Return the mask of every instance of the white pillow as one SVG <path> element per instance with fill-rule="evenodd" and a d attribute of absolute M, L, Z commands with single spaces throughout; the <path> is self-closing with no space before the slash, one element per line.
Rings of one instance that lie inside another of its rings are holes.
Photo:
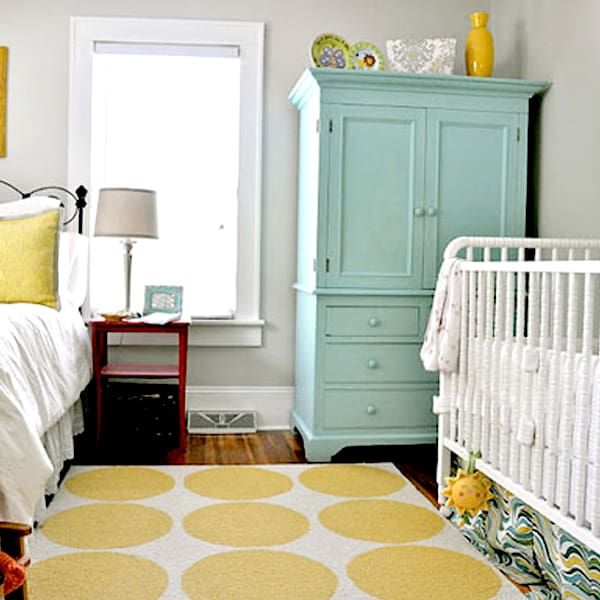
<path fill-rule="evenodd" d="M 80 234 L 68 232 L 61 232 L 59 242 L 58 268 L 59 282 L 58 289 L 61 306 L 70 305 L 77 308 L 82 307 L 87 294 L 89 241 L 88 237 Z"/>
<path fill-rule="evenodd" d="M 44 196 L 32 196 L 24 199 L 13 201 L 0 203 L 0 217 L 8 217 L 31 216 L 52 209 L 60 208 L 60 200 Z"/>

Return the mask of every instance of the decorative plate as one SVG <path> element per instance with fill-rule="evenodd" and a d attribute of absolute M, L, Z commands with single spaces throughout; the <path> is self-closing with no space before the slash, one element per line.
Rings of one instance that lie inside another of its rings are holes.
<path fill-rule="evenodd" d="M 350 69 L 352 64 L 348 43 L 345 39 L 336 34 L 325 33 L 316 37 L 311 46 L 311 59 L 315 67 L 327 67 L 341 69 Z"/>
<path fill-rule="evenodd" d="M 384 58 L 382 52 L 372 43 L 364 41 L 360 41 L 350 47 L 350 53 L 352 62 L 354 69 L 363 70 L 384 70 Z"/>

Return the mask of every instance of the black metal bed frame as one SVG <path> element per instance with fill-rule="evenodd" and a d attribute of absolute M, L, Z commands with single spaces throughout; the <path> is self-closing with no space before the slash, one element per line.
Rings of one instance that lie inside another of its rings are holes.
<path fill-rule="evenodd" d="M 60 199 L 58 196 L 53 196 L 51 192 L 59 192 L 65 194 L 71 198 L 75 205 L 75 211 L 66 220 L 62 225 L 65 226 L 72 222 L 75 218 L 78 218 L 78 233 L 83 233 L 83 220 L 84 210 L 87 205 L 87 199 L 88 190 L 81 184 L 74 192 L 62 186 L 48 185 L 38 187 L 26 192 L 22 190 L 15 185 L 5 180 L 0 179 L 0 185 L 4 185 L 15 192 L 20 195 L 21 199 L 27 198 L 43 192 L 48 192 L 48 195 Z M 61 200 L 61 206 L 64 206 Z"/>

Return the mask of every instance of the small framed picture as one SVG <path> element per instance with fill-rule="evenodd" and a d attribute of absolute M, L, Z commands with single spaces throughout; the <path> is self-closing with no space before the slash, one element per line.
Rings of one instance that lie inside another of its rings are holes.
<path fill-rule="evenodd" d="M 182 309 L 182 302 L 183 286 L 145 286 L 144 315 L 157 312 L 174 313 L 180 313 Z"/>

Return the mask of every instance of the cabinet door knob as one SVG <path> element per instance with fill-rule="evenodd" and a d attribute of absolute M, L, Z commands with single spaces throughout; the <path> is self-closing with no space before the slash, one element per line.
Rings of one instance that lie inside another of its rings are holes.
<path fill-rule="evenodd" d="M 368 325 L 371 327 L 376 327 L 379 323 L 379 319 L 375 317 L 371 317 L 368 321 Z"/>
<path fill-rule="evenodd" d="M 427 216 L 428 216 L 432 217 L 437 215 L 437 210 L 435 207 L 431 207 L 427 209 Z"/>
<path fill-rule="evenodd" d="M 376 407 L 373 405 L 368 405 L 366 409 L 367 414 L 372 415 L 374 415 L 377 411 Z"/>
<path fill-rule="evenodd" d="M 425 210 L 424 209 L 419 207 L 414 209 L 414 214 L 416 217 L 420 217 L 424 216 L 425 212 Z"/>
<path fill-rule="evenodd" d="M 367 363 L 367 365 L 369 369 L 373 369 L 377 368 L 378 364 L 377 360 L 373 359 L 369 359 Z"/>

